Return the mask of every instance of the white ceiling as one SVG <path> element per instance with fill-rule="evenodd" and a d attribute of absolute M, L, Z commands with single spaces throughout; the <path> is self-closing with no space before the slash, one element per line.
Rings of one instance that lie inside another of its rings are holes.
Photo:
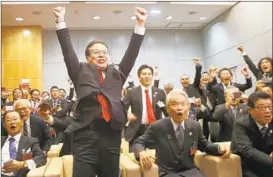
<path fill-rule="evenodd" d="M 181 4 L 166 2 L 152 2 L 155 4 L 148 4 L 144 2 L 133 3 L 123 2 L 95 2 L 91 3 L 79 2 L 61 3 L 53 2 L 55 3 L 46 2 L 42 3 L 34 2 L 25 3 L 21 2 L 5 3 L 3 1 L 2 8 L 2 26 L 40 25 L 41 25 L 43 29 L 55 29 L 55 24 L 53 14 L 54 7 L 59 6 L 66 6 L 66 18 L 67 26 L 71 29 L 124 29 L 131 28 L 137 23 L 129 18 L 134 14 L 134 7 L 138 6 L 146 8 L 149 12 L 152 10 L 160 10 L 162 14 L 153 14 L 149 13 L 149 15 L 146 27 L 150 29 L 160 29 L 165 28 L 170 29 L 200 29 L 212 20 L 220 15 L 237 3 L 235 2 L 180 2 Z M 14 19 L 17 17 L 24 17 L 24 22 L 18 22 Z M 101 20 L 93 20 L 92 16 L 100 16 Z M 172 20 L 168 21 L 164 18 L 167 16 L 173 16 Z M 204 22 L 199 19 L 204 16 L 208 18 Z M 196 12 L 194 15 L 189 15 L 190 10 Z M 120 14 L 115 14 L 114 11 L 121 11 Z"/>

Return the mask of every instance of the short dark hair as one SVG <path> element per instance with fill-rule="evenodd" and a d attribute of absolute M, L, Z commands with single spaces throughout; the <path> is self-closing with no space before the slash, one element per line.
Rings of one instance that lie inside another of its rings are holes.
<path fill-rule="evenodd" d="M 61 89 L 66 95 L 66 93 L 65 89 L 61 88 L 59 88 L 59 92 Z"/>
<path fill-rule="evenodd" d="M 147 68 L 151 70 L 153 76 L 153 72 L 154 72 L 152 67 L 148 65 L 144 64 L 145 65 L 142 65 L 139 67 L 137 73 L 139 78 L 140 76 L 140 75 L 142 71 L 142 70 Z"/>
<path fill-rule="evenodd" d="M 53 89 L 58 89 L 58 87 L 56 86 L 52 86 L 50 89 L 50 91 Z"/>
<path fill-rule="evenodd" d="M 231 73 L 230 69 L 227 68 L 223 68 L 219 70 L 218 74 L 218 78 L 220 78 L 222 72 L 224 71 L 228 71 L 229 72 L 231 76 L 233 76 L 232 71 Z"/>
<path fill-rule="evenodd" d="M 100 40 L 94 40 L 90 42 L 87 46 L 85 50 L 85 57 L 87 58 L 90 54 L 89 48 L 90 48 L 94 45 L 99 43 L 104 45 L 104 47 L 105 45 L 108 50 L 108 45 L 104 42 Z"/>
<path fill-rule="evenodd" d="M 37 89 L 32 89 L 30 92 L 31 96 L 35 90 L 36 91 L 39 92 L 40 95 L 40 91 Z"/>
<path fill-rule="evenodd" d="M 263 60 L 266 60 L 270 62 L 271 64 L 272 65 L 273 65 L 272 62 L 272 58 L 270 57 L 265 57 L 261 59 L 260 59 L 257 65 L 260 71 L 262 71 L 261 64 Z"/>
<path fill-rule="evenodd" d="M 18 111 L 14 110 L 8 110 L 10 111 L 6 111 L 3 116 L 3 120 L 5 121 L 6 116 L 10 113 L 11 113 L 15 112 L 19 114 L 19 115 L 21 119 L 20 113 Z"/>
<path fill-rule="evenodd" d="M 247 105 L 252 108 L 254 108 L 256 103 L 259 99 L 269 99 L 271 100 L 270 94 L 269 96 L 268 94 L 264 92 L 258 91 L 259 92 L 255 92 L 251 94 L 248 98 L 248 102 Z"/>
<path fill-rule="evenodd" d="M 208 72 L 204 71 L 204 73 L 203 71 L 201 75 L 206 74 L 210 75 Z"/>
<path fill-rule="evenodd" d="M 15 88 L 12 93 L 13 96 L 16 90 L 17 90 L 21 91 L 22 94 L 22 91 L 20 88 Z"/>

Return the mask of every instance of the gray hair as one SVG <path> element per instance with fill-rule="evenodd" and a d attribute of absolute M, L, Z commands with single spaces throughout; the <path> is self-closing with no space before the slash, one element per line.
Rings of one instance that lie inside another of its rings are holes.
<path fill-rule="evenodd" d="M 31 104 L 29 100 L 25 99 L 19 99 L 15 101 L 13 105 L 14 111 L 18 103 L 23 103 L 27 104 L 28 107 L 31 108 Z"/>
<path fill-rule="evenodd" d="M 186 98 L 187 102 L 189 102 L 188 94 L 184 91 L 181 89 L 174 89 L 170 92 L 169 93 L 166 98 L 166 105 L 168 105 L 170 101 L 176 97 L 178 96 L 176 95 L 181 95 Z"/>

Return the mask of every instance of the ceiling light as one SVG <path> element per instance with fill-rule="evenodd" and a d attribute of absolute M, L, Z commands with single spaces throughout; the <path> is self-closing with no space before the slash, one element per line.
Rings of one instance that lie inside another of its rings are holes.
<path fill-rule="evenodd" d="M 49 2 L 37 2 L 31 1 L 33 2 L 2 2 L 3 5 L 15 5 L 30 4 L 69 4 L 70 2 L 63 1 L 57 2 L 56 1 L 54 2 L 55 1 Z"/>
<path fill-rule="evenodd" d="M 172 20 L 174 18 L 172 16 L 168 16 L 164 19 L 168 20 Z"/>
<path fill-rule="evenodd" d="M 21 22 L 25 20 L 21 17 L 17 17 L 15 20 L 19 22 Z"/>
<path fill-rule="evenodd" d="M 226 5 L 231 6 L 236 4 L 238 2 L 202 2 L 204 1 L 200 2 L 179 2 L 175 1 L 173 2 L 169 2 L 169 4 L 174 4 L 189 5 Z"/>
<path fill-rule="evenodd" d="M 98 1 L 94 2 L 92 1 L 88 1 L 84 3 L 89 4 L 157 4 L 157 2 L 153 2 L 141 1 L 120 1 L 116 2 L 106 1 Z"/>
<path fill-rule="evenodd" d="M 28 30 L 24 30 L 23 32 L 24 36 L 29 36 L 31 32 Z"/>
<path fill-rule="evenodd" d="M 150 13 L 153 14 L 161 14 L 161 11 L 157 10 L 151 10 Z"/>
<path fill-rule="evenodd" d="M 136 20 L 136 16 L 134 15 L 135 16 L 131 16 L 131 20 Z"/>
<path fill-rule="evenodd" d="M 95 20 L 99 20 L 100 18 L 100 16 L 94 16 L 93 19 Z"/>
<path fill-rule="evenodd" d="M 203 21 L 207 19 L 207 17 L 200 17 L 200 20 Z"/>

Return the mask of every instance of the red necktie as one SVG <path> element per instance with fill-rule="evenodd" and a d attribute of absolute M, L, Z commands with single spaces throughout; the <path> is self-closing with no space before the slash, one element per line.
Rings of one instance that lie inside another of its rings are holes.
<path fill-rule="evenodd" d="M 155 121 L 156 121 L 152 105 L 149 94 L 149 90 L 146 89 L 145 91 L 146 97 L 146 103 L 147 111 L 148 121 L 148 125 L 154 122 Z"/>
<path fill-rule="evenodd" d="M 110 121 L 110 117 L 109 104 L 106 98 L 106 97 L 102 94 L 101 93 L 97 95 L 97 98 L 100 104 L 101 104 L 102 110 L 102 116 L 105 121 L 108 122 Z M 101 70 L 99 70 L 100 76 L 99 80 L 101 85 L 103 85 L 104 81 L 103 74 Z"/>

